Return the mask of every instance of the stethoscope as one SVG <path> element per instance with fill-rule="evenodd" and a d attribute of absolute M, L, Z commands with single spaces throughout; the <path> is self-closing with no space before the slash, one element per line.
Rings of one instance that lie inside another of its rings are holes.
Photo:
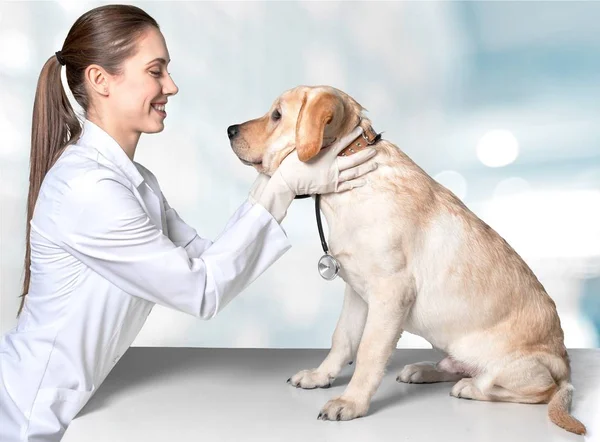
<path fill-rule="evenodd" d="M 324 234 L 322 224 L 320 206 L 320 201 L 321 195 L 316 193 L 315 198 L 315 209 L 318 231 L 322 247 L 325 254 L 318 260 L 318 271 L 322 278 L 329 280 L 335 279 L 341 270 L 341 264 L 329 253 L 329 249 Z M 295 199 L 301 199 L 310 197 L 312 195 L 298 195 Z"/>
<path fill-rule="evenodd" d="M 323 250 L 325 254 L 319 259 L 318 266 L 318 272 L 325 280 L 334 280 L 341 270 L 341 265 L 329 252 L 328 246 L 324 236 L 321 219 L 320 206 L 320 194 L 315 194 L 315 208 L 318 230 Z M 355 152 L 378 142 L 381 138 L 381 134 L 376 133 L 370 125 L 368 128 L 345 148 L 340 155 L 344 156 Z M 299 195 L 294 198 L 300 199 L 309 197 L 312 195 Z"/>
<path fill-rule="evenodd" d="M 320 199 L 321 195 L 317 194 L 315 197 L 315 208 L 318 230 L 323 250 L 325 254 L 319 259 L 318 266 L 318 271 L 321 276 L 322 277 L 327 280 L 332 280 L 336 278 L 341 268 L 339 261 L 329 254 L 328 246 L 324 236 L 321 219 L 320 208 Z"/>

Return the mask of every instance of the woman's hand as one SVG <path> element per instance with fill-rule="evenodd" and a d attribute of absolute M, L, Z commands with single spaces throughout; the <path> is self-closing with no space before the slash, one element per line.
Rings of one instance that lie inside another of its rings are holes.
<path fill-rule="evenodd" d="M 359 126 L 327 148 L 321 151 L 313 158 L 306 162 L 301 162 L 295 152 L 290 153 L 282 162 L 272 177 L 284 181 L 295 195 L 311 195 L 345 191 L 357 187 L 363 186 L 366 182 L 362 177 L 377 167 L 377 162 L 365 163 L 376 155 L 376 149 L 369 148 L 347 157 L 338 156 L 340 152 L 362 133 L 363 129 Z"/>
<path fill-rule="evenodd" d="M 253 186 L 250 197 L 267 209 L 279 223 L 286 214 L 288 208 L 296 195 L 311 195 L 345 191 L 357 187 L 363 186 L 366 182 L 363 176 L 377 167 L 376 162 L 366 162 L 376 155 L 376 150 L 371 148 L 347 157 L 338 157 L 338 154 L 362 133 L 362 128 L 358 127 L 305 163 L 301 162 L 295 152 L 290 153 L 282 162 L 271 178 L 258 176 Z"/>

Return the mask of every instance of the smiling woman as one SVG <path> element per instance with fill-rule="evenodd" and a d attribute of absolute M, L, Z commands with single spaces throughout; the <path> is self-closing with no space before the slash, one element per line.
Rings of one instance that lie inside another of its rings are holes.
<path fill-rule="evenodd" d="M 93 122 L 101 122 L 101 116 L 110 116 L 110 121 L 106 121 L 111 134 L 124 149 L 130 158 L 133 159 L 135 148 L 141 133 L 156 133 L 164 130 L 164 120 L 167 115 L 165 108 L 168 97 L 176 94 L 178 89 L 167 71 L 167 66 L 170 60 L 164 37 L 157 27 L 148 27 L 138 39 L 136 53 L 125 60 L 118 71 L 111 73 L 98 66 L 89 67 L 92 84 L 100 89 L 94 108 L 88 111 L 88 119 Z"/>
<path fill-rule="evenodd" d="M 170 58 L 164 38 L 155 20 L 136 6 L 108 5 L 83 13 L 70 30 L 61 49 L 46 61 L 40 75 L 34 103 L 29 194 L 28 199 L 26 273 L 17 325 L 0 340 L 0 441 L 58 441 L 79 410 L 85 405 L 138 334 L 156 303 L 204 319 L 211 319 L 291 247 L 285 233 L 279 224 L 302 185 L 317 184 L 319 189 L 337 191 L 346 183 L 334 156 L 298 169 L 283 182 L 259 176 L 264 198 L 244 201 L 215 242 L 201 237 L 169 205 L 153 173 L 133 160 L 141 133 L 160 133 L 164 128 L 167 100 L 179 91 L 167 70 Z M 85 120 L 81 126 L 61 84 L 62 67 L 75 100 L 83 108 Z M 349 176 L 356 177 L 369 171 L 357 168 Z M 299 161 L 287 160 L 288 169 Z"/>
<path fill-rule="evenodd" d="M 132 159 L 133 155 L 131 147 L 136 144 L 140 133 L 155 133 L 164 130 L 165 108 L 167 97 L 177 94 L 178 89 L 167 71 L 167 65 L 170 60 L 163 34 L 156 28 L 152 27 L 147 29 L 137 43 L 137 52 L 123 63 L 122 70 L 116 75 L 107 75 L 107 80 L 111 87 L 107 92 L 112 92 L 112 96 L 104 94 L 100 105 L 105 107 L 99 112 L 111 114 L 116 121 L 130 121 L 132 127 L 123 127 L 116 136 L 119 143 L 128 147 L 127 152 Z M 138 134 L 137 138 L 129 139 L 127 134 Z"/>
<path fill-rule="evenodd" d="M 83 109 L 88 120 L 103 127 L 123 148 L 131 159 L 141 132 L 160 132 L 164 127 L 164 116 L 153 110 L 151 103 L 159 100 L 166 104 L 166 96 L 177 92 L 177 88 L 168 75 L 163 77 L 161 68 L 158 79 L 153 76 L 150 67 L 146 67 L 147 59 L 153 60 L 150 66 L 156 65 L 156 55 L 169 58 L 165 43 L 156 21 L 139 8 L 126 6 L 113 5 L 95 9 L 85 14 L 78 19 L 67 36 L 61 50 L 48 59 L 41 71 L 35 98 L 32 132 L 30 182 L 27 217 L 27 244 L 23 296 L 19 312 L 21 312 L 30 283 L 30 223 L 43 178 L 67 146 L 76 142 L 82 132 L 80 124 L 69 102 L 60 82 L 61 66 L 65 66 L 68 85 L 76 101 Z M 113 51 L 104 51 L 109 45 Z"/>

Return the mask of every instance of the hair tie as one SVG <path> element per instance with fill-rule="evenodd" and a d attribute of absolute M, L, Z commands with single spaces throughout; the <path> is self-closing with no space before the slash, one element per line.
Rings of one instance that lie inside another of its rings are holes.
<path fill-rule="evenodd" d="M 58 50 L 60 51 L 55 52 L 55 55 L 59 63 L 60 63 L 63 67 L 66 63 L 62 55 L 62 51 Z"/>

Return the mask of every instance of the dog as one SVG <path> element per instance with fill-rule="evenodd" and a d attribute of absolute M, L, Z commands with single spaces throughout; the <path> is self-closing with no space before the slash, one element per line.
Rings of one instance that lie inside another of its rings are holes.
<path fill-rule="evenodd" d="M 346 364 L 356 360 L 355 372 L 343 394 L 327 402 L 318 415 L 321 420 L 349 420 L 366 415 L 373 395 L 381 382 L 386 366 L 403 330 L 421 336 L 448 356 L 438 362 L 425 362 L 407 365 L 398 374 L 397 381 L 409 383 L 455 382 L 450 394 L 456 398 L 527 403 L 549 403 L 548 412 L 551 421 L 570 432 L 584 435 L 586 427 L 569 413 L 573 389 L 570 383 L 570 365 L 555 304 L 529 267 L 502 237 L 473 213 L 450 191 L 435 181 L 395 145 L 379 138 L 371 147 L 376 148 L 377 169 L 367 175 L 367 184 L 349 191 L 322 195 L 321 206 L 329 227 L 330 252 L 341 264 L 340 276 L 346 283 L 342 312 L 333 335 L 331 350 L 319 367 L 298 372 L 287 381 L 294 386 L 307 389 L 329 387 Z M 231 147 L 240 160 L 260 172 L 271 176 L 287 155 L 296 153 L 301 161 L 307 161 L 359 124 L 366 132 L 372 132 L 371 121 L 364 115 L 365 109 L 346 93 L 329 86 L 300 86 L 282 93 L 264 116 L 228 128 Z"/>

